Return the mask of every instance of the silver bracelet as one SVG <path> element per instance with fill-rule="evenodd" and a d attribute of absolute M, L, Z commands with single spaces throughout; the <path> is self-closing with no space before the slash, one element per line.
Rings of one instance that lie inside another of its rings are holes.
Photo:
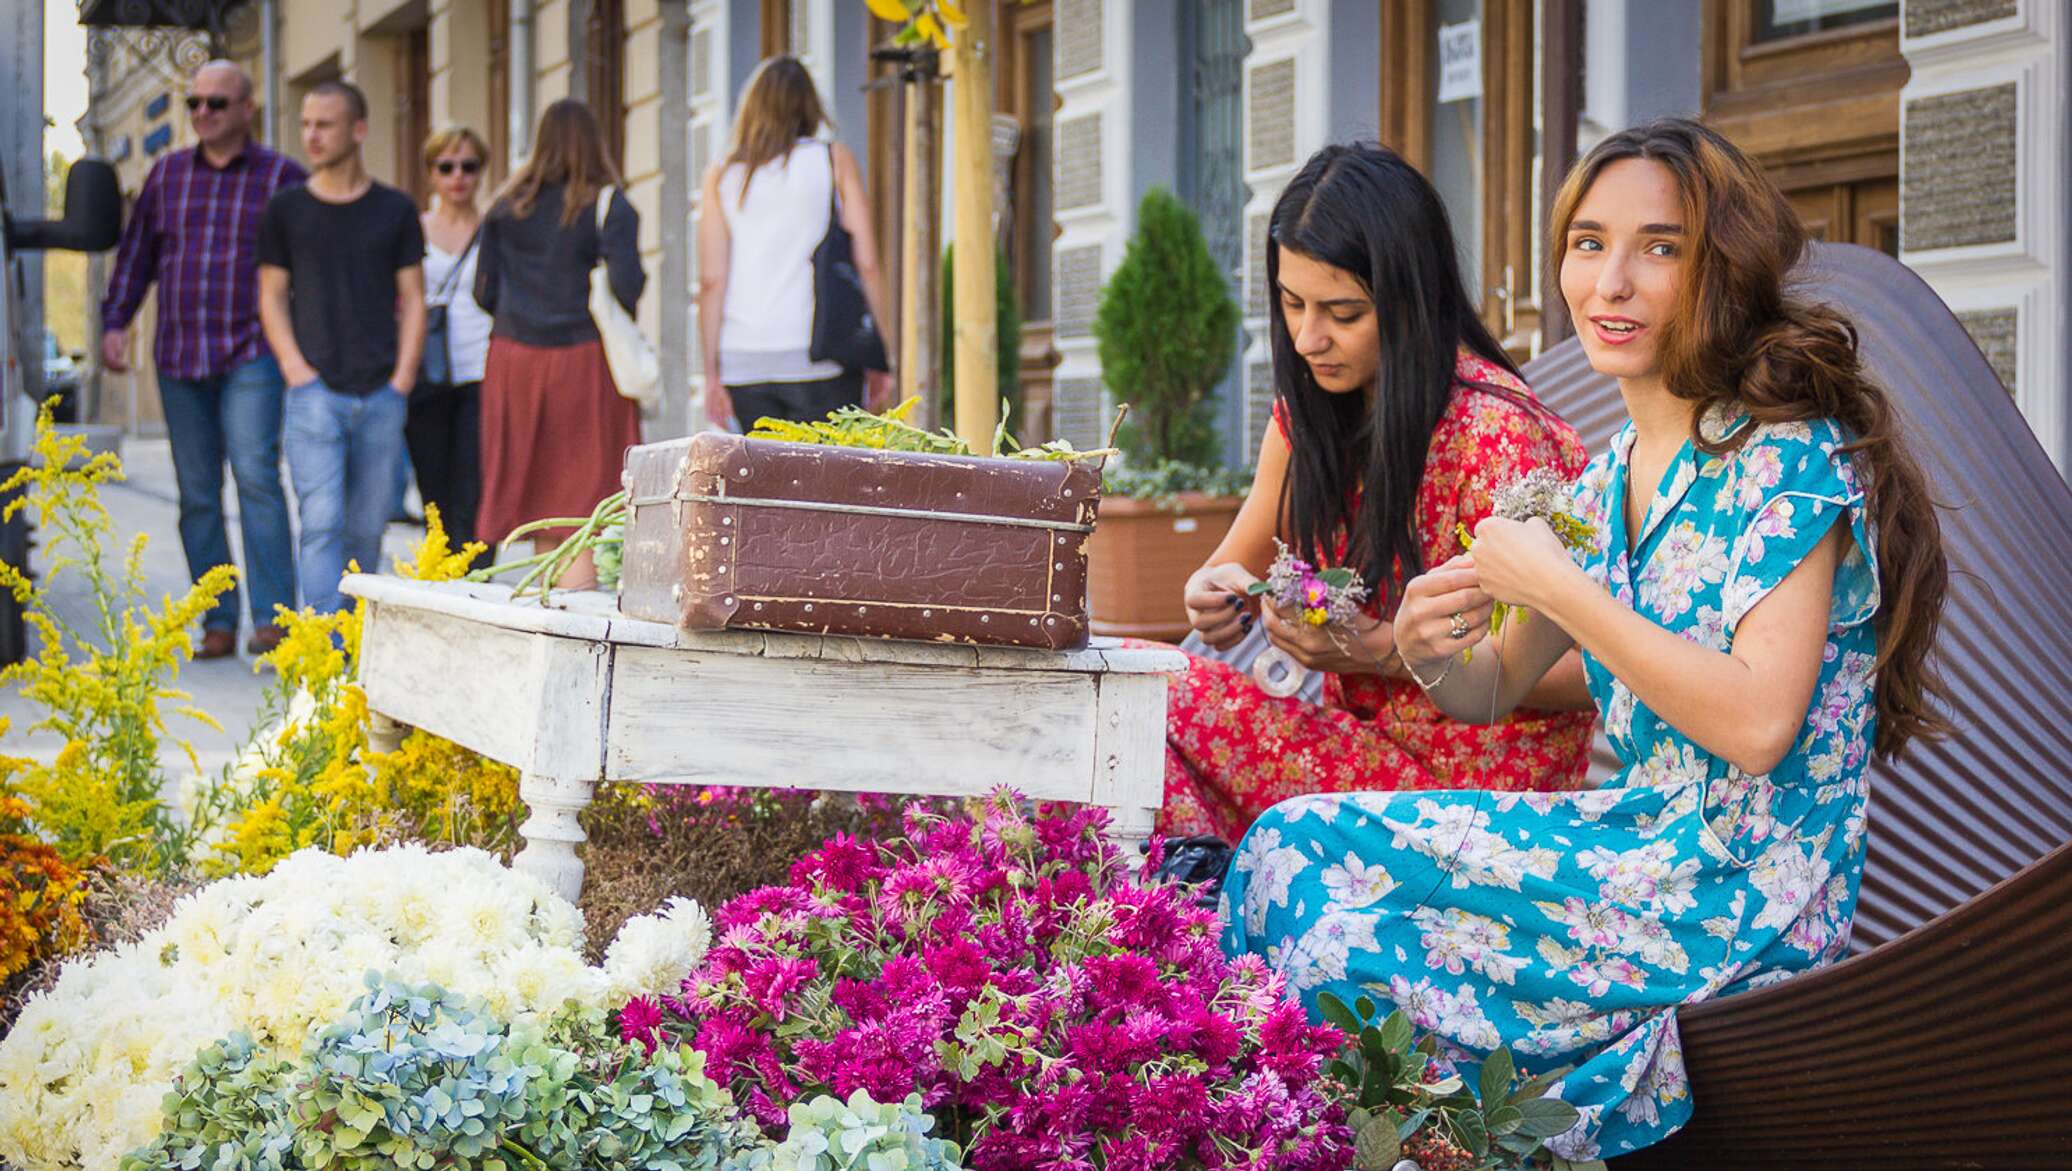
<path fill-rule="evenodd" d="M 1455 656 L 1449 654 L 1445 659 L 1445 665 L 1436 678 L 1428 682 L 1419 676 L 1408 657 L 1399 655 L 1406 671 L 1422 690 L 1427 692 L 1442 683 L 1450 672 Z"/>

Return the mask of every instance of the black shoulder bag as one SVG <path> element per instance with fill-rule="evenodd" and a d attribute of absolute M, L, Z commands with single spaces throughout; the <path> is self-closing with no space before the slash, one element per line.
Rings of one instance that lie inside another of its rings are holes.
<path fill-rule="evenodd" d="M 427 305 L 425 342 L 420 364 L 420 384 L 448 386 L 453 383 L 453 368 L 450 351 L 450 332 L 447 309 L 462 271 L 479 238 L 479 227 L 456 259 L 453 267 L 434 292 L 439 299 L 437 303 Z"/>
<path fill-rule="evenodd" d="M 808 357 L 815 361 L 834 360 L 848 370 L 889 371 L 886 348 L 870 309 L 868 299 L 854 261 L 852 238 L 840 221 L 832 144 L 829 149 L 831 190 L 828 229 L 812 257 L 815 303 Z"/>

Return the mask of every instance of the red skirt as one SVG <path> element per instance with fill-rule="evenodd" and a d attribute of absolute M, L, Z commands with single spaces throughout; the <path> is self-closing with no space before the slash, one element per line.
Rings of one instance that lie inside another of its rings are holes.
<path fill-rule="evenodd" d="M 1220 661 L 1190 656 L 1187 671 L 1169 680 L 1165 794 L 1158 829 L 1170 835 L 1213 833 L 1235 844 L 1258 815 L 1282 800 L 1317 793 L 1459 789 L 1522 791 L 1574 789 L 1585 784 L 1595 713 L 1519 710 L 1493 725 L 1471 725 L 1448 718 L 1408 681 L 1326 676 L 1323 704 L 1270 696 L 1248 674 Z"/>
<path fill-rule="evenodd" d="M 494 335 L 489 348 L 481 394 L 482 496 L 477 517 L 477 537 L 493 546 L 518 526 L 537 519 L 588 516 L 602 499 L 620 490 L 624 451 L 641 441 L 638 405 L 618 394 L 599 340 L 566 347 L 533 347 Z M 572 531 L 566 528 L 538 535 L 559 538 Z"/>

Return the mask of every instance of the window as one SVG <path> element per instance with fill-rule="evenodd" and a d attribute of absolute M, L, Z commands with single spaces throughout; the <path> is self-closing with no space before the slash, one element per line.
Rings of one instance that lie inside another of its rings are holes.
<path fill-rule="evenodd" d="M 1761 0 L 1753 6 L 1755 11 L 1750 40 L 1757 45 L 1834 29 L 1897 18 L 1900 4 L 1887 0 Z"/>

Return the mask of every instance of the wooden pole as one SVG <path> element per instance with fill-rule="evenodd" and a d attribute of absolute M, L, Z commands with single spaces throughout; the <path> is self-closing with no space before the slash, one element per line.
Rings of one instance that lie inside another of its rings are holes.
<path fill-rule="evenodd" d="M 1579 118 L 1582 98 L 1584 0 L 1548 0 L 1542 12 L 1543 30 L 1540 70 L 1543 129 L 1542 133 L 1541 224 L 1552 215 L 1554 201 L 1577 155 Z M 1551 263 L 1541 278 L 1541 352 L 1572 336 L 1574 329 L 1554 273 L 1555 267 Z"/>
<path fill-rule="evenodd" d="M 953 50 L 955 249 L 953 277 L 955 324 L 954 355 L 956 432 L 976 453 L 989 454 L 998 420 L 996 261 L 993 235 L 992 74 L 990 64 L 993 18 L 991 0 L 980 0 L 967 6 L 968 24 L 954 33 Z"/>
<path fill-rule="evenodd" d="M 902 289 L 900 328 L 900 399 L 921 395 L 920 420 L 929 430 L 938 426 L 940 387 L 940 319 L 941 86 L 932 60 L 917 64 L 905 89 L 906 116 L 902 238 Z"/>

